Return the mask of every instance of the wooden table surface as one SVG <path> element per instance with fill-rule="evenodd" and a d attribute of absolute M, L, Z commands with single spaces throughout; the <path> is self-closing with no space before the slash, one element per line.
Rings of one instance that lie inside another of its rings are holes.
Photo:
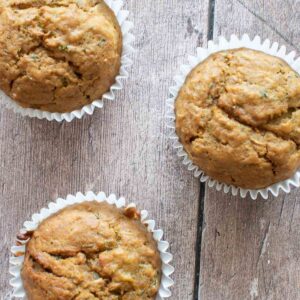
<path fill-rule="evenodd" d="M 135 24 L 134 33 L 136 37 L 134 63 L 124 90 L 117 94 L 117 102 L 106 102 L 103 110 L 98 109 L 93 115 L 69 123 L 59 123 L 21 117 L 1 106 L 0 117 L 0 192 L 0 263 L 1 267 L 0 282 L 1 300 L 10 289 L 8 269 L 9 249 L 22 223 L 42 207 L 59 196 L 65 197 L 69 193 L 84 192 L 90 190 L 117 194 L 137 203 L 139 207 L 147 209 L 165 232 L 165 237 L 170 243 L 176 270 L 173 276 L 175 283 L 172 299 L 182 300 L 197 299 L 207 300 L 246 299 L 300 299 L 300 190 L 294 190 L 288 195 L 282 194 L 276 199 L 254 201 L 226 195 L 199 183 L 175 155 L 168 138 L 165 118 L 166 108 L 165 103 L 173 76 L 189 54 L 195 54 L 196 46 L 206 46 L 208 40 L 224 35 L 248 33 L 253 36 L 257 34 L 286 45 L 288 49 L 300 52 L 300 0 L 293 0 L 128 0 L 126 5 Z"/>

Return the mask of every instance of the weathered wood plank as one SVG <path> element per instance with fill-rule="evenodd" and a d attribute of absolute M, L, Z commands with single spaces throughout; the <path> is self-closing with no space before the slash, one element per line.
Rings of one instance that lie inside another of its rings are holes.
<path fill-rule="evenodd" d="M 276 199 L 253 201 L 249 199 L 242 200 L 237 197 L 228 196 L 208 188 L 205 203 L 205 220 L 202 240 L 200 294 L 202 300 L 212 299 L 216 300 L 231 299 L 298 299 L 300 287 L 300 221 L 300 190 L 295 190 L 289 195 L 282 195 Z M 248 33 L 270 39 L 287 45 L 289 50 L 299 50 L 300 35 L 299 31 L 300 11 L 300 1 L 229 0 L 217 0 L 215 8 L 214 36 L 223 35 L 228 37 L 233 33 L 237 34 Z"/>
<path fill-rule="evenodd" d="M 194 53 L 197 46 L 206 42 L 208 1 L 185 0 L 153 1 L 143 0 L 138 1 L 130 0 L 127 5 L 131 12 L 131 18 L 135 22 L 136 50 L 133 67 L 125 90 L 118 95 L 118 102 L 106 103 L 104 110 L 97 110 L 92 117 L 86 117 L 81 121 L 75 121 L 70 124 L 60 124 L 23 118 L 1 107 L 0 116 L 0 159 L 1 169 L 0 180 L 1 186 L 0 213 L 0 263 L 2 270 L 0 277 L 0 293 L 2 297 L 8 290 L 8 265 L 9 249 L 23 221 L 29 218 L 31 214 L 58 196 L 65 196 L 69 193 L 88 190 L 113 192 L 135 202 L 142 208 L 148 209 L 166 233 L 166 238 L 171 242 L 171 251 L 175 254 L 174 265 L 177 271 L 174 276 L 176 283 L 172 299 L 184 300 L 192 298 L 194 281 L 195 254 L 194 252 L 196 235 L 199 183 L 177 158 L 166 136 L 166 126 L 164 118 L 165 103 L 174 73 L 184 61 L 187 54 Z"/>

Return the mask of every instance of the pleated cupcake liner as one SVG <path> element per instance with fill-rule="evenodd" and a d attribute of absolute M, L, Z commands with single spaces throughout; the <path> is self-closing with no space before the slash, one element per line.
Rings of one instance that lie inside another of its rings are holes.
<path fill-rule="evenodd" d="M 124 82 L 129 76 L 128 70 L 132 63 L 131 56 L 134 51 L 132 44 L 135 39 L 134 35 L 130 32 L 134 26 L 132 22 L 128 20 L 129 12 L 128 10 L 123 10 L 124 2 L 123 0 L 105 0 L 106 4 L 111 8 L 115 15 L 121 28 L 123 39 L 123 50 L 121 60 L 121 65 L 119 74 L 115 79 L 115 83 L 111 86 L 109 91 L 104 94 L 101 99 L 96 99 L 91 103 L 82 107 L 81 109 L 72 111 L 73 112 L 60 113 L 43 111 L 38 109 L 26 108 L 21 107 L 21 106 L 2 91 L 0 89 L 0 100 L 6 107 L 23 116 L 27 116 L 32 118 L 45 119 L 49 121 L 55 121 L 60 122 L 65 121 L 70 122 L 74 119 L 80 119 L 85 115 L 92 115 L 96 108 L 103 108 L 105 100 L 113 101 L 116 100 L 116 92 L 122 90 L 124 86 Z"/>
<path fill-rule="evenodd" d="M 214 53 L 219 51 L 244 47 L 264 52 L 280 58 L 287 62 L 296 72 L 300 73 L 300 58 L 296 58 L 296 52 L 294 51 L 287 53 L 287 49 L 285 45 L 280 46 L 277 42 L 272 43 L 269 39 L 263 41 L 259 36 L 255 36 L 253 40 L 245 33 L 241 38 L 233 34 L 228 41 L 225 37 L 219 37 L 218 42 L 209 41 L 206 48 L 202 47 L 196 48 L 196 56 L 188 56 L 188 64 L 181 65 L 179 73 L 173 78 L 176 84 L 169 89 L 170 97 L 167 101 L 167 125 L 170 131 L 170 138 L 173 143 L 173 147 L 176 151 L 178 156 L 182 159 L 183 164 L 187 166 L 188 170 L 192 171 L 195 177 L 199 177 L 201 182 L 207 182 L 208 186 L 211 188 L 215 187 L 218 192 L 222 190 L 225 194 L 230 193 L 235 196 L 238 195 L 244 199 L 248 194 L 254 201 L 259 196 L 267 200 L 270 195 L 277 197 L 281 190 L 286 193 L 290 193 L 292 187 L 300 187 L 300 172 L 299 170 L 289 179 L 282 181 L 263 189 L 245 189 L 219 182 L 208 176 L 197 166 L 191 161 L 183 146 L 180 142 L 179 138 L 176 133 L 175 122 L 175 102 L 178 94 L 188 75 L 197 65 L 205 60 L 209 56 Z"/>
<path fill-rule="evenodd" d="M 21 235 L 36 230 L 41 222 L 66 207 L 74 204 L 91 201 L 105 202 L 118 208 L 133 207 L 137 206 L 133 203 L 126 205 L 125 197 L 117 198 L 115 194 L 108 196 L 103 192 L 98 193 L 97 195 L 90 191 L 85 194 L 80 193 L 80 192 L 75 195 L 68 195 L 65 199 L 59 198 L 54 202 L 49 203 L 47 207 L 41 209 L 39 213 L 32 214 L 32 220 L 24 222 L 24 228 L 20 230 Z M 170 276 L 174 272 L 174 268 L 170 264 L 173 258 L 172 254 L 168 253 L 169 243 L 163 239 L 163 229 L 155 229 L 156 224 L 154 220 L 148 219 L 148 211 L 142 209 L 141 214 L 141 222 L 146 225 L 148 231 L 152 233 L 154 239 L 157 243 L 157 247 L 162 261 L 162 277 L 160 287 L 157 295 L 156 300 L 162 300 L 171 297 L 172 294 L 170 290 L 174 283 Z M 7 300 L 15 298 L 27 300 L 21 277 L 21 271 L 24 260 L 24 257 L 27 241 L 18 241 L 19 245 L 11 247 L 11 252 L 12 254 L 9 261 L 10 265 L 9 272 L 14 277 L 10 280 L 10 284 L 13 289 L 7 296 Z"/>

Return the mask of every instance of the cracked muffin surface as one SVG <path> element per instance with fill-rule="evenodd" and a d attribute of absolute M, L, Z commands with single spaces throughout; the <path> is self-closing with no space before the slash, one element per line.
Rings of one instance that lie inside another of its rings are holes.
<path fill-rule="evenodd" d="M 0 5 L 0 88 L 17 103 L 26 108 L 34 108 L 51 112 L 69 112 L 80 108 L 99 98 L 109 90 L 119 72 L 121 62 L 122 46 L 122 33 L 115 15 L 103 0 L 1 0 Z"/>
<path fill-rule="evenodd" d="M 94 300 L 98 299 L 105 300 L 154 300 L 160 286 L 161 272 L 161 262 L 156 243 L 144 224 L 141 223 L 139 214 L 134 208 L 120 209 L 106 203 L 90 202 L 75 204 L 64 209 L 44 220 L 32 234 L 26 248 L 25 259 L 21 273 L 24 287 L 29 300 Z"/>
<path fill-rule="evenodd" d="M 200 167 L 206 174 L 221 182 L 244 188 L 256 189 L 266 187 L 292 176 L 300 164 L 300 76 L 284 61 L 276 57 L 258 51 L 242 48 L 215 53 L 194 68 L 188 76 L 175 101 L 176 131 L 183 146 L 193 163 Z"/>

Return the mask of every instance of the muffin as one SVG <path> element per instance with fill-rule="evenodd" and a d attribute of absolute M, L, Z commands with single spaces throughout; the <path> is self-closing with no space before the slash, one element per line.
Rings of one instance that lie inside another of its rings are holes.
<path fill-rule="evenodd" d="M 154 299 L 159 289 L 161 277 L 161 262 L 156 243 L 146 227 L 141 223 L 139 214 L 134 208 L 120 209 L 106 203 L 90 202 L 72 205 L 45 219 L 31 235 L 26 247 L 25 257 L 21 273 L 23 283 L 28 300 L 67 300 L 71 299 L 84 300 L 100 299 L 105 300 L 115 300 L 119 299 L 128 300 L 143 299 L 147 300 Z"/>
<path fill-rule="evenodd" d="M 192 70 L 179 92 L 175 102 L 176 130 L 179 139 L 192 162 L 212 178 L 226 184 L 248 189 L 257 189 L 264 188 L 290 177 L 295 173 L 300 164 L 300 77 L 289 65 L 279 58 L 257 51 L 244 48 L 231 50 L 214 53 Z"/>
<path fill-rule="evenodd" d="M 32 108 L 50 112 L 70 112 L 81 108 L 99 98 L 109 90 L 120 70 L 122 49 L 122 33 L 117 20 L 112 10 L 107 6 L 103 0 L 2 0 L 0 4 L 0 88 L 11 98 L 24 108 Z"/>

